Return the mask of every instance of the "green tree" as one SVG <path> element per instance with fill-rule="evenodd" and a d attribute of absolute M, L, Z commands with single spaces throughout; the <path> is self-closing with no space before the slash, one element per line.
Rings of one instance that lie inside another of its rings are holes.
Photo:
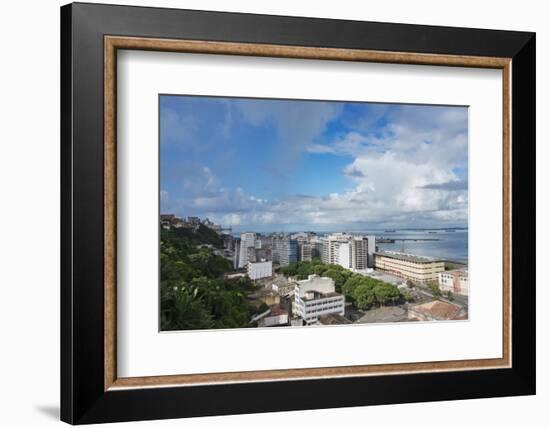
<path fill-rule="evenodd" d="M 374 288 L 374 292 L 376 299 L 380 305 L 387 305 L 390 303 L 394 303 L 400 297 L 400 293 L 397 287 L 390 284 L 383 283 L 375 286 Z"/>
<path fill-rule="evenodd" d="M 323 276 L 332 278 L 335 282 L 335 287 L 337 292 L 340 292 L 345 281 L 346 281 L 346 277 L 337 269 L 333 269 L 331 268 L 324 272 Z"/>
<path fill-rule="evenodd" d="M 364 310 L 369 309 L 376 301 L 376 296 L 373 287 L 366 283 L 360 283 L 355 289 L 353 293 L 353 297 L 356 303 L 356 305 L 359 309 Z"/>
<path fill-rule="evenodd" d="M 212 317 L 204 307 L 202 303 L 197 289 L 188 288 L 184 285 L 173 286 L 169 289 L 164 289 L 162 294 L 161 305 L 161 330 L 210 329 L 213 325 Z"/>
<path fill-rule="evenodd" d="M 409 302 L 410 302 L 414 301 L 414 297 L 413 295 L 410 291 L 406 290 L 402 292 L 401 295 L 404 301 Z"/>
<path fill-rule="evenodd" d="M 442 294 L 438 284 L 434 281 L 432 281 L 427 284 L 427 285 L 433 296 L 437 298 L 441 297 L 441 293 Z"/>

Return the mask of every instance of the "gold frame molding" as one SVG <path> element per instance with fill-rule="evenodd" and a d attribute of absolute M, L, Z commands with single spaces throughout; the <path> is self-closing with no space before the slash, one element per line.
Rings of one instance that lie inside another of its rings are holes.
<path fill-rule="evenodd" d="M 511 273 L 511 182 L 511 58 L 429 54 L 275 45 L 130 37 L 104 36 L 104 390 L 134 388 L 246 382 L 316 378 L 355 377 L 360 376 L 505 368 L 511 367 Z M 272 57 L 426 65 L 433 65 L 501 69 L 503 84 L 503 322 L 502 326 L 503 340 L 502 358 L 393 364 L 235 372 L 121 378 L 117 377 L 116 358 L 116 235 L 116 192 L 117 186 L 116 151 L 116 116 L 117 58 L 116 54 L 118 49 Z"/>

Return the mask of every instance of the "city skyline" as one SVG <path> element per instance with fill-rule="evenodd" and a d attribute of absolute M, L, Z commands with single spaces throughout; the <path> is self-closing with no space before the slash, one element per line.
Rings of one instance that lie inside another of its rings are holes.
<path fill-rule="evenodd" d="M 340 230 L 357 231 L 390 228 L 428 228 L 467 227 L 468 199 L 468 108 L 458 107 L 312 101 L 176 96 L 163 95 L 160 99 L 160 186 L 161 212 L 183 216 L 209 217 L 213 222 L 232 228 L 234 232 L 288 232 L 302 230 L 325 232 Z"/>

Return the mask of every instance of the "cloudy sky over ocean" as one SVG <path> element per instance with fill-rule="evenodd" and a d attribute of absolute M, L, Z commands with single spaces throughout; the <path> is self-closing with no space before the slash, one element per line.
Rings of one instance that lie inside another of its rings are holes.
<path fill-rule="evenodd" d="M 207 217 L 224 226 L 232 226 L 235 231 L 356 230 L 379 228 L 467 226 L 468 111 L 466 107 L 429 106 L 335 102 L 225 98 L 162 95 L 160 99 L 160 118 L 161 212 L 187 216 Z"/>

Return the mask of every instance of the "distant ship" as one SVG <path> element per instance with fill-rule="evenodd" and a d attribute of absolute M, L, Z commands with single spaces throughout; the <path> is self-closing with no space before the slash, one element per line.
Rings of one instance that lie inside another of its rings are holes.
<path fill-rule="evenodd" d="M 397 231 L 394 229 L 387 229 L 389 230 L 384 230 L 384 232 L 392 233 Z"/>
<path fill-rule="evenodd" d="M 438 233 L 435 231 L 428 231 L 428 233 L 433 234 Z"/>

